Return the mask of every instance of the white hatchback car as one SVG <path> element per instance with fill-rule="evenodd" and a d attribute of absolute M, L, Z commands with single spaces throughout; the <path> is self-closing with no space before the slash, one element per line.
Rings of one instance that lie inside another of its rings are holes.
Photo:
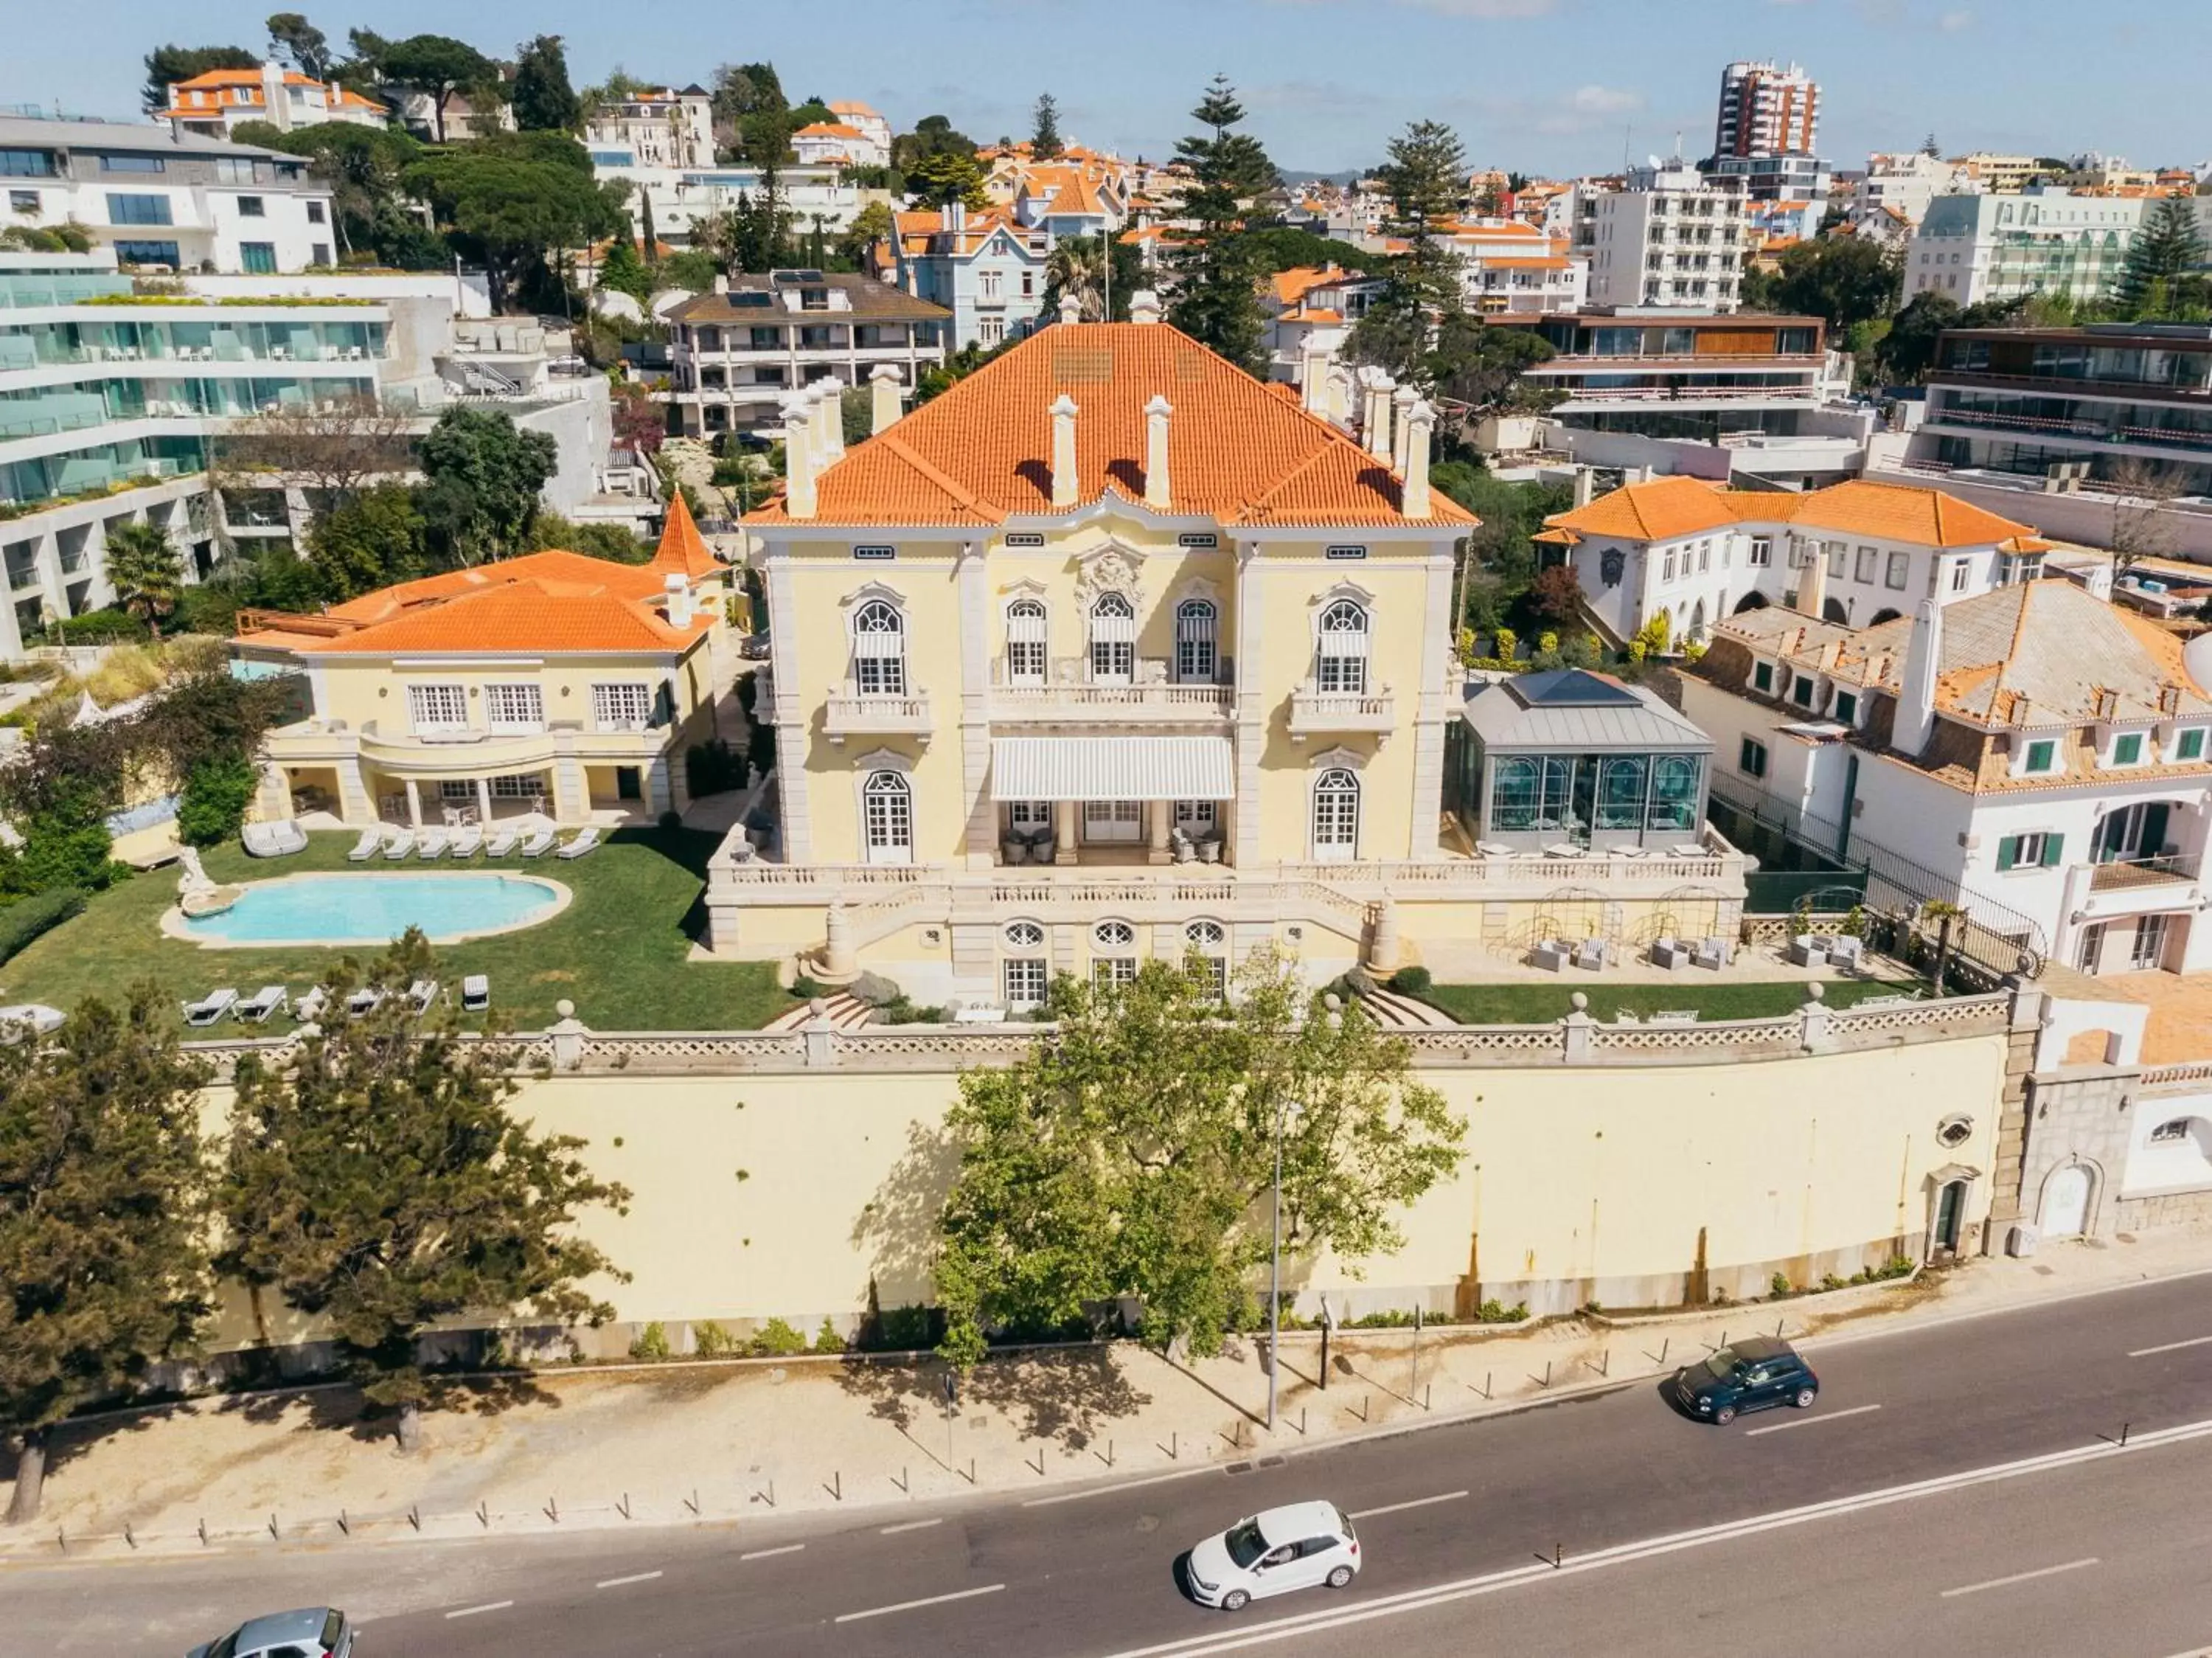
<path fill-rule="evenodd" d="M 1312 1500 L 1265 1510 L 1194 1546 L 1188 1558 L 1188 1578 L 1193 1594 L 1200 1603 L 1233 1612 L 1243 1609 L 1250 1600 L 1323 1584 L 1337 1588 L 1348 1585 L 1361 1569 L 1360 1546 L 1350 1518 L 1331 1503 Z"/>

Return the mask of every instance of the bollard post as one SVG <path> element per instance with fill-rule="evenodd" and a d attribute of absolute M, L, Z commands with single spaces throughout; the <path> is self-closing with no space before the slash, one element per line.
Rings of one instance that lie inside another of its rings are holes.
<path fill-rule="evenodd" d="M 696 1518 L 701 1513 L 696 1488 L 695 1488 L 689 1502 L 689 1506 Z"/>
<path fill-rule="evenodd" d="M 347 1511 L 342 1507 L 337 1523 L 343 1534 L 350 1537 L 350 1530 Z"/>
<path fill-rule="evenodd" d="M 129 1546 L 135 1551 L 137 1546 L 135 1538 L 135 1534 L 131 1522 L 126 1519 L 123 1525 L 124 1534 Z"/>
<path fill-rule="evenodd" d="M 273 1540 L 282 1540 L 276 1515 L 272 1512 L 270 1516 L 269 1529 Z"/>
<path fill-rule="evenodd" d="M 207 1530 L 204 1516 L 199 1519 L 197 1528 L 199 1539 L 202 1543 L 204 1547 L 208 1546 L 209 1543 Z"/>
<path fill-rule="evenodd" d="M 483 1527 L 488 1531 L 489 1524 L 488 1501 L 481 1501 L 475 1514 Z"/>
<path fill-rule="evenodd" d="M 842 1473 L 838 1471 L 833 1470 L 833 1479 L 830 1489 L 835 1501 L 842 1502 Z"/>
<path fill-rule="evenodd" d="M 1425 1411 L 1432 1411 L 1432 1383 L 1424 1383 L 1423 1387 L 1423 1407 Z"/>
<path fill-rule="evenodd" d="M 1308 1434 L 1307 1407 L 1302 1405 L 1300 1412 L 1299 1425 L 1299 1430 L 1303 1438 Z"/>
<path fill-rule="evenodd" d="M 626 1521 L 634 1518 L 627 1492 L 623 1491 L 617 1507 L 619 1511 Z"/>
<path fill-rule="evenodd" d="M 1776 1335 L 1778 1340 L 1783 1337 L 1786 1319 L 1778 1319 Z"/>
<path fill-rule="evenodd" d="M 2121 1448 L 2124 1448 L 2127 1444 L 2130 1423 L 2124 1421 L 2122 1432 L 2119 1442 Z"/>

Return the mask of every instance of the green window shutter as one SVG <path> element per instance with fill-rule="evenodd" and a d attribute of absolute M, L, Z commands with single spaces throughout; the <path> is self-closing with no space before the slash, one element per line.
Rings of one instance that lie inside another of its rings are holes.
<path fill-rule="evenodd" d="M 2005 837 L 1999 840 L 1996 854 L 1996 868 L 1999 872 L 2008 871 L 2014 868 L 2017 860 L 2018 837 Z"/>
<path fill-rule="evenodd" d="M 2042 866 L 2047 868 L 2056 867 L 2060 863 L 2063 844 L 2063 836 L 2055 833 L 2045 835 L 2043 850 Z"/>

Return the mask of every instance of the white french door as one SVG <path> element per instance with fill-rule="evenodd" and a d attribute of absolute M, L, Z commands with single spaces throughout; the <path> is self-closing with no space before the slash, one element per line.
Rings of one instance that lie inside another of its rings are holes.
<path fill-rule="evenodd" d="M 1083 825 L 1084 839 L 1090 843 L 1136 843 L 1143 838 L 1143 802 L 1133 801 L 1088 801 L 1084 803 Z"/>

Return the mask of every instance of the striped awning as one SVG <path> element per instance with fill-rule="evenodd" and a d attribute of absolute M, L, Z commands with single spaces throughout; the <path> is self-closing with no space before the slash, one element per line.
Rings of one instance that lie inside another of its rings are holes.
<path fill-rule="evenodd" d="M 1224 801 L 1235 797 L 1235 772 L 1231 741 L 1224 736 L 1054 736 L 999 738 L 992 742 L 992 795 L 1000 801 L 1173 800 Z"/>

